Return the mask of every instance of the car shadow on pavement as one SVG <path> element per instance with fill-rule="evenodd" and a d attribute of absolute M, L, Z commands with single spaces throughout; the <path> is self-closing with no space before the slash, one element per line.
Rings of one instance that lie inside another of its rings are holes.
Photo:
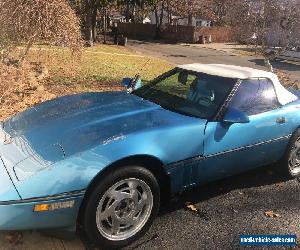
<path fill-rule="evenodd" d="M 184 192 L 181 194 L 175 197 L 167 203 L 161 208 L 160 215 L 162 216 L 173 211 L 181 209 L 185 207 L 187 203 L 192 202 L 193 204 L 200 203 L 215 197 L 224 195 L 232 191 L 265 186 L 274 185 L 279 185 L 290 180 L 282 176 L 277 164 L 267 166 L 263 167 L 235 176 L 230 177 L 222 180 L 216 181 L 206 185 L 200 186 Z"/>

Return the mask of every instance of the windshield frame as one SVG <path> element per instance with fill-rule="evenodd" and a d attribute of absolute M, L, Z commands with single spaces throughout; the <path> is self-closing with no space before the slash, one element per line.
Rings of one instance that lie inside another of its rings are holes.
<path fill-rule="evenodd" d="M 150 81 L 149 83 L 136 90 L 135 90 L 130 94 L 132 94 L 138 97 L 156 104 L 167 110 L 180 114 L 191 117 L 208 120 L 209 121 L 214 121 L 219 120 L 219 114 L 223 112 L 222 111 L 226 105 L 225 105 L 228 101 L 229 96 L 231 96 L 233 91 L 236 87 L 237 84 L 239 83 L 240 79 L 234 78 L 223 77 L 221 76 L 208 74 L 201 72 L 190 70 L 183 69 L 179 67 L 176 67 L 171 70 L 166 72 Z M 184 112 L 175 108 L 166 107 L 150 99 L 145 98 L 141 95 L 137 93 L 142 89 L 149 89 L 154 86 L 158 84 L 163 80 L 177 73 L 183 72 L 183 71 L 188 73 L 189 74 L 198 75 L 200 74 L 209 76 L 213 76 L 223 78 L 232 79 L 233 81 L 232 87 L 226 96 L 221 104 L 220 104 L 211 117 L 203 117 L 190 113 Z"/>

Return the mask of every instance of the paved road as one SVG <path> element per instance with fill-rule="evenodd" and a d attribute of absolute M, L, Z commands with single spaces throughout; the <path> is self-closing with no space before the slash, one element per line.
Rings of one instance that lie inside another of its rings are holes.
<path fill-rule="evenodd" d="M 257 68 L 266 70 L 264 64 L 264 60 L 260 57 L 251 56 L 247 55 L 237 56 L 238 52 L 237 48 L 235 53 L 211 49 L 204 48 L 200 45 L 168 44 L 154 43 L 137 41 L 129 41 L 129 48 L 135 51 L 149 55 L 160 57 L 166 60 L 176 64 L 199 63 L 216 63 L 236 65 Z M 300 63 L 294 63 L 285 61 L 283 62 L 273 62 L 274 69 L 278 69 L 287 72 L 290 76 L 293 81 L 298 80 L 300 84 Z M 243 51 L 239 51 L 244 55 Z"/>

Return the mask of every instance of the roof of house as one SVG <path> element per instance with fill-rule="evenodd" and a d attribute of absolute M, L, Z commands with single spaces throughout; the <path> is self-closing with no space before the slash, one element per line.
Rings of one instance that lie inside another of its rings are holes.
<path fill-rule="evenodd" d="M 242 67 L 233 65 L 213 64 L 202 64 L 196 63 L 194 64 L 180 65 L 179 68 L 191 71 L 208 74 L 209 75 L 214 75 L 222 77 L 231 78 L 242 79 L 242 80 L 254 78 L 267 78 L 272 81 L 280 104 L 284 105 L 293 101 L 297 100 L 298 98 L 284 87 L 281 84 L 276 74 L 269 72 L 255 69 L 247 67 Z"/>

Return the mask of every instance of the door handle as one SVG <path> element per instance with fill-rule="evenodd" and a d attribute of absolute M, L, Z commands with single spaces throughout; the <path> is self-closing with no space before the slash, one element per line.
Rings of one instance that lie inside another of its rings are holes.
<path fill-rule="evenodd" d="M 276 119 L 276 123 L 280 124 L 284 124 L 286 122 L 285 117 L 280 117 Z"/>

